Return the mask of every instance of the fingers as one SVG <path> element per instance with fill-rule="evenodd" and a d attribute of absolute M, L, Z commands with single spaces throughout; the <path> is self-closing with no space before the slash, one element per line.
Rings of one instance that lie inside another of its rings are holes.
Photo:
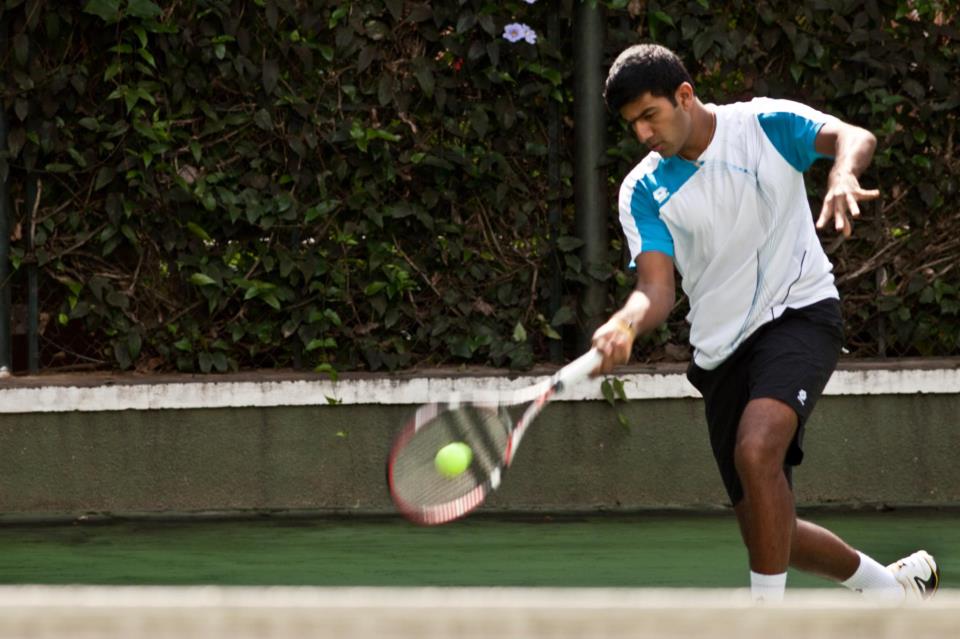
<path fill-rule="evenodd" d="M 852 217 L 859 217 L 860 213 L 860 209 L 857 200 L 853 193 L 846 193 L 846 201 L 847 209 Z"/>
<path fill-rule="evenodd" d="M 631 353 L 634 335 L 626 323 L 618 319 L 612 319 L 597 330 L 593 337 L 593 345 L 603 356 L 603 361 L 594 369 L 592 376 L 611 372 L 616 366 L 627 362 Z"/>
<path fill-rule="evenodd" d="M 850 201 L 842 197 L 837 197 L 832 193 L 827 196 L 824 202 L 820 215 L 816 223 L 816 229 L 824 229 L 832 217 L 833 219 L 836 232 L 841 233 L 846 237 L 849 237 L 852 231 L 852 227 L 844 209 L 850 206 Z M 859 215 L 859 209 L 857 206 L 854 216 Z M 852 204 L 856 206 L 855 199 Z"/>
<path fill-rule="evenodd" d="M 825 199 L 821 209 L 821 211 L 816 223 L 816 229 L 824 229 L 832 214 L 832 207 L 830 203 L 829 195 Z"/>
<path fill-rule="evenodd" d="M 826 196 L 819 216 L 816 223 L 816 229 L 824 229 L 833 217 L 835 230 L 845 237 L 850 237 L 852 233 L 852 218 L 858 218 L 862 214 L 858 201 L 867 201 L 877 199 L 880 194 L 879 189 L 865 190 L 858 188 L 854 190 L 831 189 Z"/>

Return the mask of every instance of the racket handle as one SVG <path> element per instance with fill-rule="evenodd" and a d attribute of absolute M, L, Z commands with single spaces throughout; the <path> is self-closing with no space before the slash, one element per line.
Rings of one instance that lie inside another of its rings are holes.
<path fill-rule="evenodd" d="M 575 360 L 558 371 L 555 376 L 555 383 L 560 385 L 559 391 L 566 387 L 576 384 L 584 379 L 602 362 L 603 358 L 602 354 L 596 349 L 592 348 L 586 353 Z"/>

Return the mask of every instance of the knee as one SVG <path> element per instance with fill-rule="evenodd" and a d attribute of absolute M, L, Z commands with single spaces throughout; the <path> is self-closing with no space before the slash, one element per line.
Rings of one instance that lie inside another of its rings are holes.
<path fill-rule="evenodd" d="M 737 442 L 734 452 L 734 462 L 738 473 L 743 481 L 748 481 L 752 479 L 762 479 L 775 476 L 782 471 L 785 453 L 775 442 L 761 436 L 743 437 Z"/>

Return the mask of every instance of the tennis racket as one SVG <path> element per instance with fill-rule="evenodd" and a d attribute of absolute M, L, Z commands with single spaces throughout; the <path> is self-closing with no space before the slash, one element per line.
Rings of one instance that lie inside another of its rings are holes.
<path fill-rule="evenodd" d="M 594 348 L 545 380 L 523 389 L 501 393 L 484 393 L 462 400 L 456 397 L 444 403 L 432 403 L 420 407 L 398 435 L 387 462 L 387 479 L 391 496 L 399 511 L 411 521 L 424 525 L 437 525 L 462 517 L 480 505 L 488 495 L 499 487 L 504 471 L 510 466 L 524 434 L 535 418 L 553 397 L 586 378 L 602 362 L 602 355 Z M 435 458 L 440 449 L 454 442 L 466 444 L 473 453 L 468 468 L 453 477 L 441 474 L 435 466 Z M 515 422 L 510 412 L 521 415 Z"/>

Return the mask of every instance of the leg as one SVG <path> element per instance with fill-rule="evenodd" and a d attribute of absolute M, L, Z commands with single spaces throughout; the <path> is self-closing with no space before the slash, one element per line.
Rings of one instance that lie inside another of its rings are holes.
<path fill-rule="evenodd" d="M 797 528 L 793 495 L 783 470 L 786 453 L 797 429 L 797 417 L 792 408 L 777 400 L 766 398 L 750 400 L 744 410 L 739 424 L 734 452 L 734 463 L 745 494 L 735 508 L 749 556 L 751 571 L 764 574 L 778 574 L 786 571 L 790 561 L 795 532 Z"/>
<path fill-rule="evenodd" d="M 860 558 L 856 551 L 831 531 L 810 522 L 797 519 L 790 559 L 790 565 L 806 572 L 838 582 L 845 581 L 853 575 L 859 566 Z"/>
<path fill-rule="evenodd" d="M 744 488 L 744 498 L 734 507 L 750 557 L 750 566 L 754 572 L 769 574 L 784 572 L 788 565 L 836 581 L 844 581 L 854 574 L 860 562 L 857 552 L 833 533 L 815 524 L 796 518 L 793 494 L 783 470 L 783 460 L 797 427 L 797 414 L 783 403 L 772 399 L 756 399 L 748 403 L 741 420 L 735 451 L 735 463 Z"/>

